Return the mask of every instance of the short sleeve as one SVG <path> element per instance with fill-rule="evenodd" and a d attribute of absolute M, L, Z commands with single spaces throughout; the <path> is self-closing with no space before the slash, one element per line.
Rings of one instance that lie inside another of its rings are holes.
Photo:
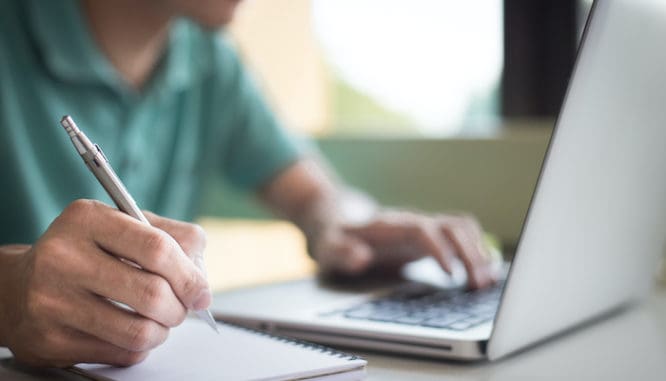
<path fill-rule="evenodd" d="M 244 190 L 254 190 L 266 184 L 282 170 L 299 159 L 302 154 L 304 143 L 298 138 L 283 128 L 263 97 L 254 80 L 243 66 L 237 55 L 227 42 L 221 41 L 219 54 L 224 55 L 218 65 L 219 70 L 225 71 L 222 93 L 221 102 L 226 102 L 223 108 L 233 114 L 232 118 L 221 118 L 229 122 L 229 125 L 220 127 L 226 130 L 222 135 L 225 140 L 221 146 L 224 151 L 221 156 L 223 175 L 233 185 Z"/>

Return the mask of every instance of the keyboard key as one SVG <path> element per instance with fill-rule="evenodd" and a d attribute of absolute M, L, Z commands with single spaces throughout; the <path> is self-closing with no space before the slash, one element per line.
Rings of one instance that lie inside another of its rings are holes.
<path fill-rule="evenodd" d="M 471 327 L 472 325 L 471 323 L 466 320 L 456 322 L 452 323 L 446 327 L 444 327 L 450 329 L 455 330 L 465 330 Z"/>
<path fill-rule="evenodd" d="M 368 317 L 369 320 L 382 321 L 390 322 L 395 320 L 396 319 L 405 315 L 405 313 L 404 312 L 396 311 L 390 311 L 392 312 L 384 311 L 375 311 L 373 314 Z"/>
<path fill-rule="evenodd" d="M 440 318 L 435 318 L 426 320 L 422 325 L 430 327 L 441 328 L 446 328 L 451 324 L 460 320 L 467 319 L 469 315 L 461 313 L 452 313 Z"/>
<path fill-rule="evenodd" d="M 354 310 L 350 310 L 346 312 L 345 312 L 344 316 L 349 318 L 356 319 L 369 319 L 369 318 L 374 312 L 373 310 L 369 309 L 358 309 Z"/>
<path fill-rule="evenodd" d="M 435 318 L 443 316 L 443 315 L 440 311 L 434 310 L 422 310 L 418 311 L 411 311 L 409 315 L 414 317 L 418 317 L 424 319 L 428 319 Z"/>
<path fill-rule="evenodd" d="M 408 315 L 406 316 L 402 316 L 392 321 L 395 323 L 409 325 L 420 325 L 426 318 L 419 316 L 414 316 Z"/>
<path fill-rule="evenodd" d="M 473 317 L 466 319 L 465 322 L 469 323 L 469 327 L 477 326 L 483 323 L 487 322 L 491 320 L 487 317 L 483 316 L 473 316 Z"/>

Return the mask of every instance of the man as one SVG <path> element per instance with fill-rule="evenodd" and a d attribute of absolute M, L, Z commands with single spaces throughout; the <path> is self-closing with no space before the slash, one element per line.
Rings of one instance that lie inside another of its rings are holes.
<path fill-rule="evenodd" d="M 143 360 L 149 351 L 166 339 L 169 329 L 183 322 L 187 309 L 205 309 L 212 299 L 201 265 L 205 239 L 200 227 L 178 220 L 192 220 L 202 181 L 212 171 L 222 172 L 234 185 L 258 194 L 275 213 L 296 223 L 306 234 L 310 251 L 324 271 L 359 275 L 371 268 L 397 266 L 427 254 L 433 256 L 448 271 L 453 255 L 464 261 L 472 287 L 487 287 L 493 280 L 478 224 L 469 217 L 445 216 L 432 217 L 378 210 L 368 203 L 365 220 L 350 222 L 345 212 L 346 192 L 281 129 L 252 84 L 232 48 L 213 31 L 231 21 L 237 0 L 152 0 L 80 1 L 0 0 L 0 179 L 0 201 L 0 345 L 9 347 L 18 360 L 34 365 L 65 366 L 85 361 L 127 366 Z M 109 200 L 82 164 L 57 123 L 62 114 L 72 114 L 91 138 L 102 146 L 139 205 L 160 214 L 146 213 L 152 226 L 146 226 L 103 203 L 82 198 Z M 147 272 L 128 266 L 112 256 L 133 260 Z M 114 306 L 109 299 L 131 306 L 136 313 Z"/>

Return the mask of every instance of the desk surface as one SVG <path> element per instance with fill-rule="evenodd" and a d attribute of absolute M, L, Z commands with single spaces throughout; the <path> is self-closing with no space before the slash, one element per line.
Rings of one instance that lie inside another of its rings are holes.
<path fill-rule="evenodd" d="M 629 379 L 656 380 L 666 378 L 666 289 L 661 288 L 654 291 L 648 300 L 601 321 L 550 341 L 498 362 L 461 363 L 429 360 L 355 351 L 369 361 L 367 381 L 411 380 L 419 381 L 449 379 L 454 380 L 519 380 L 524 379 L 555 380 L 567 379 L 576 380 L 624 380 Z M 11 365 L 0 368 L 0 379 L 25 380 L 81 380 L 82 378 L 56 371 L 21 369 Z M 0 348 L 0 357 L 7 357 L 10 352 Z"/>
<path fill-rule="evenodd" d="M 367 381 L 411 380 L 418 381 L 449 379 L 454 380 L 559 380 L 563 379 L 612 380 L 639 379 L 643 380 L 666 379 L 666 287 L 662 286 L 653 292 L 648 300 L 616 315 L 589 326 L 495 363 L 484 362 L 471 364 L 437 361 L 353 351 L 369 360 Z M 283 223 L 253 223 L 204 220 L 202 224 L 209 234 L 207 261 L 211 285 L 215 290 L 222 291 L 242 286 L 305 277 L 313 272 L 314 266 L 304 254 L 304 243 L 298 231 Z M 0 380 L 83 380 L 81 377 L 55 370 L 39 370 L 20 368 L 13 364 L 4 363 L 0 368 Z M 8 350 L 0 347 L 0 358 L 11 356 Z M 243 268 L 252 270 L 245 272 L 237 270 Z"/>
<path fill-rule="evenodd" d="M 362 354 L 369 361 L 368 380 L 410 380 L 419 381 L 445 379 L 456 380 L 623 380 L 631 379 L 650 380 L 666 380 L 666 292 L 663 288 L 655 291 L 649 300 L 602 321 L 575 331 L 494 363 L 485 362 L 474 364 L 465 364 L 401 358 L 376 354 Z"/>

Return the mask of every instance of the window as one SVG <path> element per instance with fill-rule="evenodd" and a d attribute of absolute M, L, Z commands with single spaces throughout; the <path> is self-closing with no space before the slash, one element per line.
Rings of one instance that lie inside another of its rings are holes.
<path fill-rule="evenodd" d="M 276 110 L 289 126 L 316 135 L 349 134 L 446 136 L 492 125 L 499 112 L 499 86 L 503 63 L 503 2 L 499 0 L 458 1 L 424 0 L 403 1 L 393 0 L 257 0 L 242 4 L 231 28 L 231 34 L 249 65 L 256 73 Z"/>

